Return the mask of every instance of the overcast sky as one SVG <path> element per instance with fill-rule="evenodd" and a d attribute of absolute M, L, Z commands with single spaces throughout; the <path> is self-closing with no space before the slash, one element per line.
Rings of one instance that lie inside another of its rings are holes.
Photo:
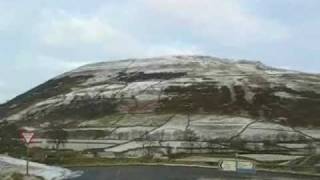
<path fill-rule="evenodd" d="M 175 54 L 201 54 L 227 58 L 257 60 L 261 61 L 268 65 L 310 72 L 320 73 L 320 19 L 320 0 L 0 0 L 0 102 L 3 102 L 61 73 L 87 63 L 134 57 L 145 57 Z"/>

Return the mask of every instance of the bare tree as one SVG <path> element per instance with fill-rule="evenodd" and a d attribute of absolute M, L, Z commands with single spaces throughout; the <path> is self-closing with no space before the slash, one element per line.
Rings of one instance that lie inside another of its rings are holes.
<path fill-rule="evenodd" d="M 165 147 L 166 154 L 169 159 L 171 159 L 173 155 L 172 148 L 168 142 Z"/>
<path fill-rule="evenodd" d="M 174 140 L 179 140 L 180 141 L 185 140 L 184 137 L 185 132 L 182 130 L 175 130 L 172 135 L 170 139 L 172 139 L 173 136 Z"/>
<path fill-rule="evenodd" d="M 164 141 L 165 139 L 165 131 L 163 130 L 162 129 L 159 135 L 159 141 L 160 143 Z"/>
<path fill-rule="evenodd" d="M 306 148 L 307 148 L 309 154 L 312 155 L 316 154 L 316 147 L 314 143 L 312 142 L 314 141 L 308 141 Z"/>
<path fill-rule="evenodd" d="M 135 95 L 131 95 L 131 99 L 134 100 L 135 106 L 136 107 L 138 107 L 138 101 Z"/>
<path fill-rule="evenodd" d="M 199 138 L 195 132 L 192 130 L 189 129 L 185 130 L 184 134 L 184 138 L 188 143 L 190 147 L 189 146 L 190 152 L 191 153 L 193 153 L 194 146 L 195 146 L 197 142 L 195 141 L 199 140 Z"/>
<path fill-rule="evenodd" d="M 233 148 L 240 149 L 244 149 L 246 146 L 246 142 L 240 138 L 236 138 L 230 141 L 230 146 Z"/>
<path fill-rule="evenodd" d="M 288 140 L 290 137 L 289 133 L 285 131 L 281 132 L 279 132 L 276 136 L 276 141 L 279 142 Z"/>
<path fill-rule="evenodd" d="M 142 147 L 144 154 L 145 157 L 152 158 L 153 154 L 154 146 L 153 148 L 154 144 L 154 141 L 151 135 L 147 133 L 148 134 L 145 134 L 142 138 Z"/>
<path fill-rule="evenodd" d="M 207 141 L 207 146 L 210 150 L 212 154 L 213 153 L 215 149 L 215 145 L 218 143 L 213 139 L 211 139 Z"/>
<path fill-rule="evenodd" d="M 52 126 L 48 132 L 48 138 L 53 141 L 53 142 L 55 145 L 55 149 L 59 151 L 60 145 L 64 145 L 67 141 L 68 137 L 68 132 L 63 129 L 63 128 L 56 126 Z"/>
<path fill-rule="evenodd" d="M 165 134 L 164 130 L 160 130 L 162 131 L 152 134 L 151 138 L 158 141 L 158 142 L 160 146 L 163 144 L 161 144 L 165 139 Z"/>

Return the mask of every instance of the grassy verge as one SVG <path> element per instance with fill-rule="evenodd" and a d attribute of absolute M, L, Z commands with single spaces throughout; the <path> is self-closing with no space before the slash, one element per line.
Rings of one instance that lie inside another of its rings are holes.
<path fill-rule="evenodd" d="M 0 179 L 3 180 L 23 180 L 27 177 L 25 175 L 18 173 L 8 173 L 4 174 L 0 174 Z M 28 176 L 28 179 L 33 180 L 44 180 L 44 178 L 37 176 Z"/>
<path fill-rule="evenodd" d="M 93 167 L 104 166 L 125 165 L 139 165 L 156 164 L 160 165 L 162 164 L 183 165 L 188 165 L 191 163 L 185 162 L 179 162 L 172 160 L 151 159 L 147 158 L 122 158 L 118 159 L 108 158 L 79 158 L 75 159 L 65 159 L 61 162 L 60 162 L 62 166 L 67 167 Z M 192 163 L 192 165 L 204 165 L 202 166 L 208 165 L 207 163 L 203 163 L 199 162 L 200 163 Z"/>
<path fill-rule="evenodd" d="M 34 155 L 38 155 L 42 153 L 46 154 L 46 159 L 31 159 L 34 161 L 51 165 L 54 165 L 66 167 L 100 167 L 104 166 L 127 165 L 165 165 L 188 166 L 209 167 L 213 168 L 217 168 L 219 162 L 204 162 L 200 159 L 213 158 L 221 159 L 230 158 L 234 158 L 234 154 L 230 153 L 222 154 L 189 154 L 183 153 L 177 154 L 173 154 L 167 159 L 162 158 L 160 159 L 150 158 L 146 157 L 142 158 L 127 158 L 123 157 L 115 158 L 106 158 L 90 156 L 86 156 L 89 154 L 84 154 L 80 152 L 68 151 L 61 151 L 57 152 L 48 150 L 44 151 L 39 149 L 33 152 Z M 277 172 L 299 173 L 320 174 L 320 169 L 313 165 L 318 161 L 320 157 L 316 157 L 308 158 L 300 160 L 294 160 L 287 164 L 283 164 L 282 161 L 268 162 L 255 161 L 257 169 L 258 170 Z M 197 160 L 188 160 L 189 156 L 195 157 L 199 157 L 199 161 Z M 248 158 L 239 157 L 238 159 L 251 160 Z"/>

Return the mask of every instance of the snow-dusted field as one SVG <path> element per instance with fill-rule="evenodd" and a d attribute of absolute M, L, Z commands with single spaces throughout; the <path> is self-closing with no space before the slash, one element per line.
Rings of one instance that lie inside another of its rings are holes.
<path fill-rule="evenodd" d="M 169 114 L 130 114 L 126 115 L 118 122 L 113 126 L 118 126 L 122 127 L 129 126 L 131 127 L 136 126 L 160 126 L 164 124 L 168 119 L 171 115 Z"/>
<path fill-rule="evenodd" d="M 229 158 L 215 157 L 211 157 L 195 156 L 191 156 L 189 157 L 178 159 L 175 161 L 190 162 L 214 162 L 216 163 L 222 160 L 234 160 L 234 158 Z"/>
<path fill-rule="evenodd" d="M 137 126 L 135 127 L 124 127 L 116 129 L 112 134 L 107 137 L 107 138 L 118 139 L 124 139 L 129 140 L 138 138 L 142 136 L 153 129 L 155 128 L 153 127 L 145 127 Z"/>
<path fill-rule="evenodd" d="M 69 149 L 77 151 L 81 151 L 89 149 L 106 148 L 119 144 L 126 142 L 125 140 L 99 140 L 81 139 L 70 139 L 64 144 L 63 144 L 61 148 L 65 149 Z M 55 146 L 56 145 L 47 141 L 49 140 L 45 139 L 35 139 L 34 138 L 33 143 L 30 144 L 30 147 L 34 147 L 49 148 L 54 148 Z"/>
<path fill-rule="evenodd" d="M 82 172 L 76 171 L 74 172 L 70 170 L 63 168 L 51 166 L 48 166 L 43 164 L 32 162 L 30 162 L 29 167 L 30 167 L 29 171 L 30 175 L 39 176 L 44 178 L 47 180 L 62 180 L 68 178 L 76 177 L 82 174 L 80 173 Z M 25 173 L 25 169 L 26 161 L 2 155 L 0 155 L 0 174 L 2 173 L 6 173 L 15 172 L 23 174 Z"/>
<path fill-rule="evenodd" d="M 316 138 L 320 139 L 320 129 L 314 128 L 309 129 L 305 128 L 298 128 L 298 130 L 306 134 L 315 138 Z"/>
<path fill-rule="evenodd" d="M 278 140 L 296 140 L 303 136 L 302 134 L 295 131 L 292 128 L 277 124 L 269 122 L 255 122 L 249 126 L 241 133 L 240 137 L 244 139 L 252 141 L 273 140 L 277 139 Z"/>
<path fill-rule="evenodd" d="M 279 143 L 278 145 L 283 147 L 295 149 L 302 149 L 307 147 L 307 144 L 291 144 L 283 143 Z"/>
<path fill-rule="evenodd" d="M 238 133 L 249 123 L 253 121 L 253 120 L 245 118 L 237 117 L 220 116 L 212 115 L 193 115 L 195 116 L 191 116 L 190 129 L 195 131 L 197 135 L 204 139 L 228 138 L 230 138 Z"/>
<path fill-rule="evenodd" d="M 172 130 L 180 130 L 184 131 L 186 128 L 188 124 L 188 119 L 186 115 L 175 115 L 170 121 L 159 128 L 158 127 L 157 131 L 160 131 L 165 130 L 163 131 Z"/>
<path fill-rule="evenodd" d="M 285 161 L 294 160 L 302 157 L 304 156 L 298 156 L 286 155 L 270 154 L 244 154 L 240 155 L 240 157 L 244 157 L 259 161 L 271 162 L 274 161 Z"/>
<path fill-rule="evenodd" d="M 129 142 L 112 148 L 105 149 L 106 152 L 113 152 L 111 153 L 118 152 L 122 152 L 133 149 L 140 148 L 141 148 L 143 144 L 141 143 L 143 142 L 139 142 L 133 141 L 135 142 Z"/>

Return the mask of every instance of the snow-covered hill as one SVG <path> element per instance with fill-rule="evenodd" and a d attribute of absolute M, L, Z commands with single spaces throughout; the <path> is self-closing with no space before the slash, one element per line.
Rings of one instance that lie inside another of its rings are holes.
<path fill-rule="evenodd" d="M 222 139 L 232 139 L 240 138 L 250 141 L 264 141 L 268 139 L 277 139 L 283 141 L 299 141 L 318 137 L 317 131 L 320 124 L 320 75 L 311 74 L 269 67 L 259 62 L 223 59 L 205 56 L 171 56 L 165 57 L 142 59 L 134 59 L 90 64 L 61 75 L 0 106 L 0 119 L 15 122 L 22 126 L 26 125 L 45 130 L 50 124 L 60 125 L 69 130 L 74 138 L 111 139 L 132 141 L 148 134 L 162 134 L 163 140 L 177 141 L 181 142 L 185 140 L 184 132 L 191 130 L 196 133 L 197 141 L 204 141 Z M 121 147 L 126 145 L 120 142 Z"/>

